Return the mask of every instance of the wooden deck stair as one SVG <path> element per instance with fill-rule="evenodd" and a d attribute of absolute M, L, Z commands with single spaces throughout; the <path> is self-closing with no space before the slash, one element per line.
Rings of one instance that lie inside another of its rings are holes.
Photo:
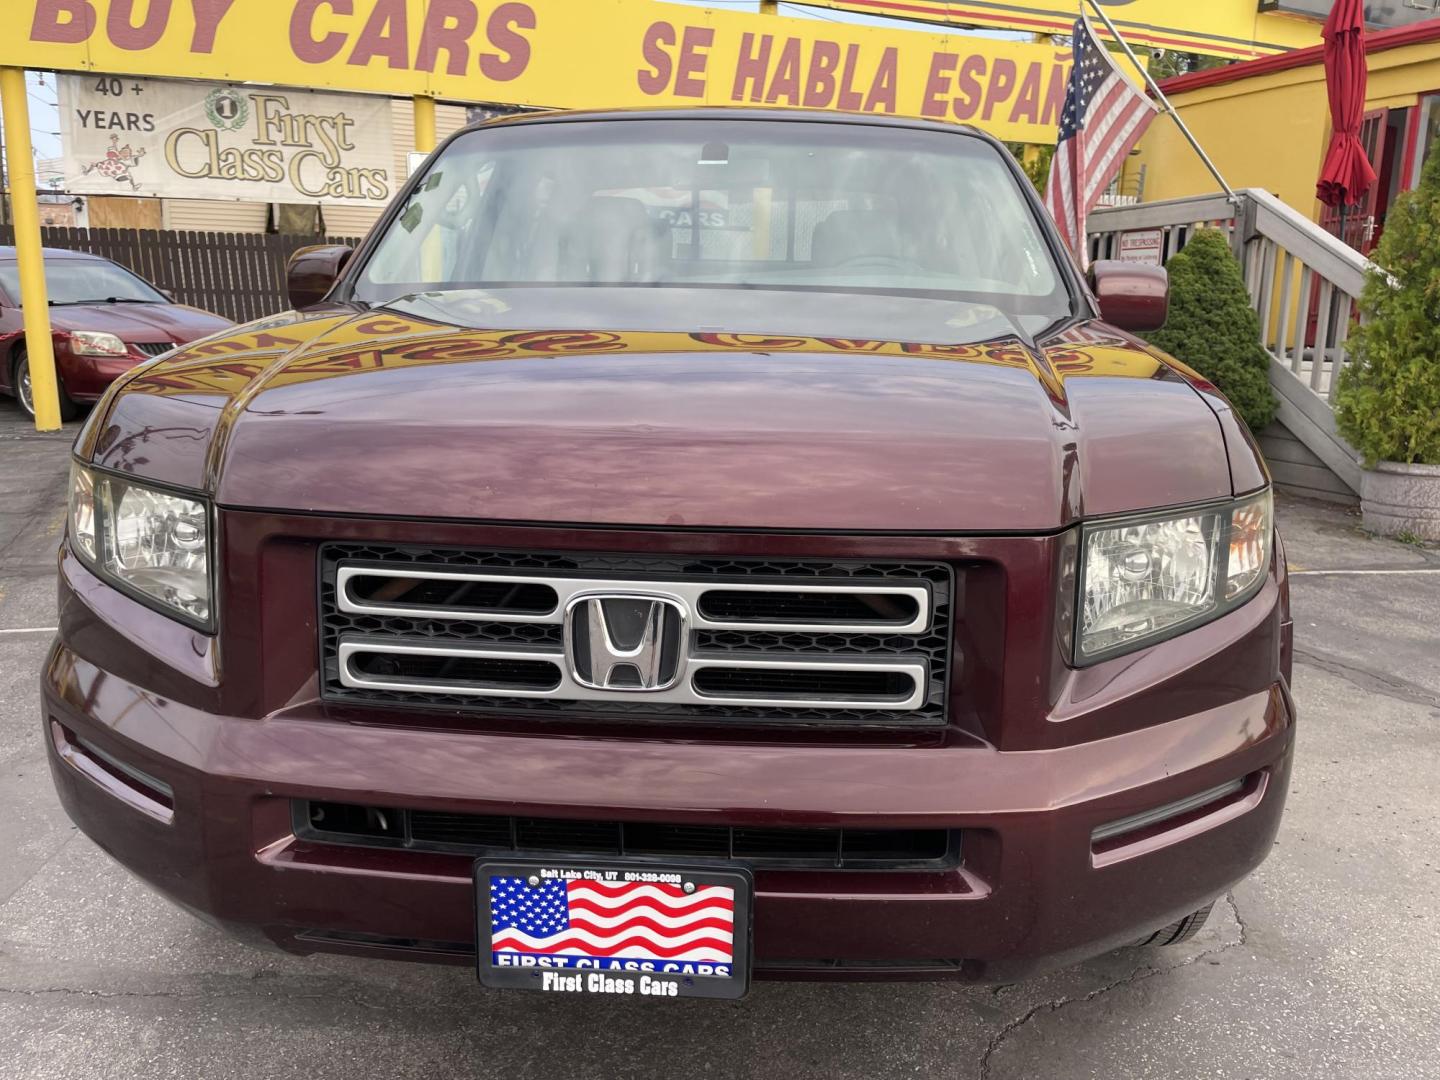
<path fill-rule="evenodd" d="M 1244 188 L 1234 200 L 1219 194 L 1100 209 L 1089 217 L 1091 258 L 1110 258 L 1124 233 L 1140 230 L 1161 230 L 1164 258 L 1183 248 L 1196 227 L 1209 226 L 1225 229 L 1241 265 L 1252 305 L 1259 314 L 1264 345 L 1271 357 L 1270 380 L 1280 400 L 1276 423 L 1259 437 L 1277 485 L 1305 494 L 1345 502 L 1357 501 L 1361 480 L 1360 458 L 1336 430 L 1331 395 L 1347 357 L 1346 343 L 1354 317 L 1356 300 L 1374 264 L 1268 192 Z"/>

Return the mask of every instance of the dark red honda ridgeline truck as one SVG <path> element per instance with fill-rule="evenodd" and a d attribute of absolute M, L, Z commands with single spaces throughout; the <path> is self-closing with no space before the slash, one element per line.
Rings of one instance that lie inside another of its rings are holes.
<path fill-rule="evenodd" d="M 360 249 L 310 248 L 290 266 L 292 312 L 197 342 L 122 378 L 79 435 L 60 573 L 60 631 L 43 674 L 43 723 L 57 787 L 70 816 L 106 851 L 179 905 L 242 936 L 302 953 L 322 950 L 475 964 L 485 985 L 581 994 L 738 997 L 755 977 L 1015 979 L 1131 943 L 1179 941 L 1269 852 L 1285 800 L 1294 734 L 1289 597 L 1264 461 L 1224 397 L 1193 372 L 1129 334 L 1164 321 L 1164 272 L 1103 262 L 1078 275 L 1025 179 L 997 142 L 971 130 L 871 117 L 722 110 L 533 116 L 462 131 L 434 155 Z"/>

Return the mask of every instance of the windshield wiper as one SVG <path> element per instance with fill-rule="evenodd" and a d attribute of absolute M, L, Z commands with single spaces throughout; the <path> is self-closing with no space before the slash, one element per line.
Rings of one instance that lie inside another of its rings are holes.
<path fill-rule="evenodd" d="M 161 303 L 162 301 L 147 300 L 136 298 L 108 297 L 104 298 L 76 299 L 60 301 L 54 300 L 48 301 L 49 306 L 75 306 L 93 304 L 146 304 Z"/>

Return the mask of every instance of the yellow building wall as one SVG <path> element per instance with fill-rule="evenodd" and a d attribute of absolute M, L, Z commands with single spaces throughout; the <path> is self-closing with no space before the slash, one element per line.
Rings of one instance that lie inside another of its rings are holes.
<path fill-rule="evenodd" d="M 1317 222 L 1322 208 L 1315 196 L 1315 186 L 1331 130 L 1323 66 L 1318 63 L 1306 67 L 1255 76 L 1172 96 L 1171 102 L 1233 188 L 1254 187 L 1269 191 Z M 1158 116 L 1142 141 L 1133 167 L 1145 166 L 1144 202 L 1214 193 L 1218 186 L 1170 118 Z M 1414 106 L 1424 92 L 1440 90 L 1440 41 L 1371 53 L 1366 109 Z"/>

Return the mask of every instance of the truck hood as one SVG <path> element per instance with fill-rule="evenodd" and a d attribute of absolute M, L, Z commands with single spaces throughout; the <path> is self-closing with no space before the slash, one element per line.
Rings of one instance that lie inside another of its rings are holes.
<path fill-rule="evenodd" d="M 96 464 L 210 492 L 223 507 L 380 516 L 599 525 L 912 532 L 1047 532 L 1088 516 L 1208 500 L 1233 494 L 1225 441 L 1215 413 L 1180 366 L 1105 325 L 1081 322 L 1039 342 L 988 308 L 959 317 L 948 303 L 945 336 L 923 341 L 646 328 L 617 332 L 542 325 L 543 303 L 496 305 L 489 296 L 448 323 L 411 311 L 293 313 L 207 339 L 140 369 L 115 390 L 107 414 L 84 435 Z M 479 311 L 505 328 L 475 327 Z M 840 320 L 836 332 L 847 333 L 864 319 Z"/>

